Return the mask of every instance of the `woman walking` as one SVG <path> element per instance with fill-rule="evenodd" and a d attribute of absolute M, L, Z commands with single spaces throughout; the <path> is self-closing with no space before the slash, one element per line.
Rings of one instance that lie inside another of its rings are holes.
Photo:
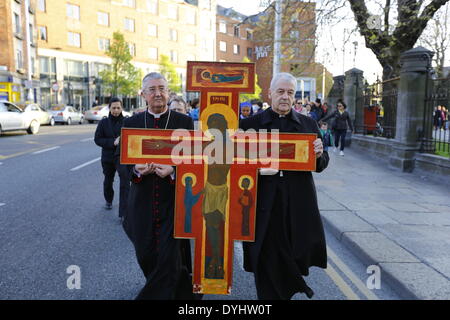
<path fill-rule="evenodd" d="M 345 110 L 346 106 L 344 102 L 338 100 L 337 106 L 337 110 L 322 119 L 324 122 L 331 118 L 335 118 L 332 126 L 332 130 L 334 130 L 334 139 L 335 147 L 333 150 L 335 153 L 340 143 L 340 155 L 344 157 L 345 139 L 348 128 L 353 132 L 353 128 L 350 117 L 349 113 Z"/>
<path fill-rule="evenodd" d="M 103 149 L 101 159 L 104 177 L 103 187 L 104 197 L 106 202 L 105 207 L 108 210 L 112 209 L 112 203 L 114 196 L 113 184 L 115 173 L 117 170 L 120 180 L 119 215 L 122 221 L 125 216 L 127 204 L 128 193 L 130 185 L 130 178 L 128 168 L 120 163 L 119 157 L 115 157 L 116 148 L 119 145 L 121 129 L 123 125 L 122 102 L 119 98 L 111 98 L 109 105 L 109 116 L 101 120 L 98 124 L 95 134 L 94 142 Z"/>

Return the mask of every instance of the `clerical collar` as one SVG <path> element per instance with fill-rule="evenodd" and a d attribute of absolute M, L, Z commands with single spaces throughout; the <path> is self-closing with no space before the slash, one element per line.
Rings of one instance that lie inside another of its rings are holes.
<path fill-rule="evenodd" d="M 291 114 L 292 110 L 288 111 L 290 112 L 285 115 L 282 115 L 276 112 L 271 108 L 272 109 L 270 109 L 274 117 L 275 115 L 275 117 L 278 116 L 278 118 L 286 118 L 286 117 L 290 118 L 291 116 Z"/>
<path fill-rule="evenodd" d="M 159 118 L 166 113 L 167 113 L 168 109 L 168 106 L 166 106 L 163 112 L 156 114 L 151 111 L 149 110 L 151 109 L 147 109 L 148 113 L 152 115 L 153 117 L 158 119 Z"/>

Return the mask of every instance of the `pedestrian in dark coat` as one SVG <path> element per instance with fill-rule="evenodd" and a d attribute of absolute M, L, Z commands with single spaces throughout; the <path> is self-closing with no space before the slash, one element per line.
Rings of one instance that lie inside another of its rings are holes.
<path fill-rule="evenodd" d="M 254 273 L 258 299 L 290 299 L 296 292 L 304 292 L 310 299 L 313 294 L 312 289 L 308 287 L 302 276 L 308 276 L 310 266 L 327 267 L 327 258 L 325 236 L 317 202 L 316 190 L 311 172 L 291 171 L 280 171 L 273 174 L 273 170 L 261 169 L 258 181 L 255 242 L 243 242 L 244 256 L 244 267 L 246 271 Z M 292 111 L 291 107 L 294 100 L 296 80 L 291 74 L 282 73 L 273 77 L 268 96 L 272 99 L 272 107 L 250 118 L 241 120 L 240 128 L 244 130 L 278 129 L 282 132 L 309 133 L 316 133 L 319 138 L 314 141 L 314 149 L 316 153 L 317 172 L 321 172 L 327 167 L 329 159 L 327 152 L 324 152 L 319 130 L 316 122 L 311 118 Z"/>
<path fill-rule="evenodd" d="M 345 139 L 346 135 L 349 128 L 353 133 L 353 127 L 349 113 L 345 110 L 346 106 L 344 102 L 340 101 L 337 104 L 337 109 L 338 110 L 321 119 L 326 122 L 329 118 L 334 118 L 332 126 L 332 130 L 334 131 L 334 139 L 335 147 L 333 150 L 335 153 L 340 143 L 340 155 L 344 157 Z"/>
<path fill-rule="evenodd" d="M 197 295 L 193 294 L 191 274 L 191 256 L 189 240 L 176 239 L 173 237 L 174 227 L 175 181 L 175 167 L 151 163 L 147 164 L 130 166 L 132 174 L 128 206 L 128 213 L 123 224 L 125 231 L 134 245 L 138 262 L 146 279 L 146 284 L 135 299 L 161 299 L 165 300 L 178 299 L 194 299 Z M 124 122 L 124 127 L 131 128 L 185 129 L 194 130 L 193 121 L 189 116 L 169 110 L 167 105 L 168 99 L 168 88 L 167 81 L 161 74 L 154 72 L 144 77 L 142 94 L 148 105 L 148 110 L 135 115 Z"/>
<path fill-rule="evenodd" d="M 111 98 L 109 105 L 109 109 L 110 111 L 108 117 L 101 120 L 97 126 L 94 140 L 96 144 L 102 148 L 101 162 L 103 170 L 104 178 L 103 186 L 104 196 L 106 202 L 105 207 L 107 210 L 112 209 L 112 204 L 114 196 L 113 184 L 116 170 L 119 176 L 120 180 L 119 212 L 119 216 L 122 220 L 126 216 L 126 211 L 129 187 L 130 186 L 129 179 L 130 179 L 127 167 L 120 164 L 119 158 L 115 157 L 115 153 L 119 144 L 121 131 L 124 118 L 122 114 L 122 101 L 117 98 Z"/>

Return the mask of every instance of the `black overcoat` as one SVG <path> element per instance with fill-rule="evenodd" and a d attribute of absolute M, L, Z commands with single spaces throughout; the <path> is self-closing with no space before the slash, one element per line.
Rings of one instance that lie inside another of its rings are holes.
<path fill-rule="evenodd" d="M 243 242 L 244 256 L 244 269 L 249 272 L 257 272 L 258 260 L 267 230 L 271 227 L 269 223 L 275 200 L 277 185 L 284 178 L 283 187 L 287 193 L 288 205 L 287 230 L 279 230 L 289 234 L 290 242 L 289 249 L 303 276 L 309 274 L 308 267 L 315 266 L 326 268 L 327 262 L 326 244 L 323 227 L 319 211 L 315 186 L 311 172 L 291 171 L 283 171 L 283 178 L 279 174 L 271 176 L 258 176 L 255 242 Z M 263 112 L 240 121 L 240 128 L 244 130 L 251 129 L 258 131 L 262 129 L 278 129 L 273 116 L 274 112 L 269 108 Z M 311 118 L 292 111 L 288 117 L 290 132 L 307 133 L 316 133 L 320 139 L 319 129 L 316 122 Z M 322 156 L 316 160 L 317 162 L 316 172 L 321 172 L 327 167 L 329 160 L 328 152 L 324 152 Z"/>
<path fill-rule="evenodd" d="M 114 157 L 115 153 L 118 148 L 114 146 L 114 142 L 119 135 L 120 137 L 120 131 L 123 124 L 124 117 L 121 115 L 114 120 L 110 112 L 109 116 L 100 120 L 98 124 L 95 132 L 94 141 L 98 146 L 102 147 L 101 161 L 104 162 L 114 163 Z"/>
<path fill-rule="evenodd" d="M 139 178 L 133 173 L 132 166 L 129 167 L 132 179 L 128 201 L 128 212 L 123 224 L 126 233 L 134 245 L 138 262 L 147 280 L 146 284 L 139 294 L 137 299 L 192 299 L 192 286 L 189 276 L 191 272 L 191 261 L 189 240 L 173 239 L 174 225 L 175 181 L 169 176 L 163 179 L 154 174 L 150 174 Z M 182 128 L 190 130 L 194 129 L 193 123 L 190 117 L 174 111 L 168 111 L 157 120 L 146 111 L 124 120 L 124 128 L 155 128 L 164 129 L 168 120 L 167 129 L 173 129 Z"/>

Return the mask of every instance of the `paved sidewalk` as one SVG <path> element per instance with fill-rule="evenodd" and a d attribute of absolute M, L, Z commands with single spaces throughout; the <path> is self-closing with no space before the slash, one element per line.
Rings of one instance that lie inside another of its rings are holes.
<path fill-rule="evenodd" d="M 329 148 L 330 162 L 328 168 L 320 174 L 314 174 L 323 221 L 340 241 L 349 247 L 367 266 L 377 264 L 381 269 L 381 286 L 385 283 L 392 287 L 404 299 L 450 299 L 450 177 L 442 177 L 442 183 L 427 181 L 417 174 L 405 173 L 389 168 L 386 163 L 347 147 L 344 156 L 340 156 Z"/>

